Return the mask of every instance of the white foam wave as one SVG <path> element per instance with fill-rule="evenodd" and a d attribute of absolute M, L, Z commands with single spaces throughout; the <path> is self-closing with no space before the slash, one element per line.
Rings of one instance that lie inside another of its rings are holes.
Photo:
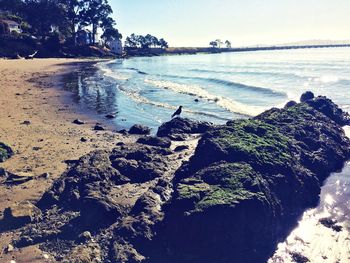
<path fill-rule="evenodd" d="M 152 101 L 142 96 L 138 93 L 129 91 L 121 86 L 118 85 L 117 88 L 123 92 L 126 95 L 136 102 L 142 104 L 146 104 L 151 105 L 157 107 L 164 108 L 172 110 L 175 110 L 179 107 L 164 103 Z M 222 117 L 218 116 L 214 114 L 202 112 L 194 111 L 187 109 L 183 109 L 183 112 L 194 114 L 201 115 L 218 119 L 223 120 L 229 120 L 229 119 Z"/>
<path fill-rule="evenodd" d="M 216 103 L 219 106 L 229 111 L 245 115 L 254 116 L 262 112 L 266 109 L 265 107 L 253 106 L 246 105 L 225 97 L 219 95 L 215 95 L 210 93 L 199 86 L 195 85 L 188 85 L 176 83 L 168 81 L 157 80 L 151 79 L 145 79 L 145 82 L 155 87 L 171 90 L 175 92 L 188 95 L 207 100 L 208 101 Z"/>
<path fill-rule="evenodd" d="M 127 75 L 117 71 L 114 71 L 107 65 L 115 63 L 115 61 L 111 61 L 109 62 L 105 62 L 97 64 L 98 68 L 102 71 L 105 76 L 112 78 L 116 80 L 120 80 L 125 81 L 131 78 Z"/>

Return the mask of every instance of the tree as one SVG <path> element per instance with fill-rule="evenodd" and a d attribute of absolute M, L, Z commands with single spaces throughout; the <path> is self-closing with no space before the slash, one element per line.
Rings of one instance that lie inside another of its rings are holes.
<path fill-rule="evenodd" d="M 112 28 L 106 28 L 103 33 L 101 37 L 104 41 L 105 43 L 109 41 L 117 39 L 121 39 L 122 37 L 122 36 L 116 28 L 110 27 Z"/>
<path fill-rule="evenodd" d="M 93 37 L 92 42 L 95 43 L 96 41 L 96 36 L 98 28 L 103 26 L 108 20 L 110 24 L 113 19 L 109 17 L 113 12 L 113 11 L 107 0 L 85 0 L 84 2 L 83 9 L 81 13 L 83 22 L 81 23 L 86 26 L 92 25 L 92 31 Z"/>
<path fill-rule="evenodd" d="M 72 38 L 72 42 L 76 45 L 76 32 L 80 30 L 82 26 L 82 13 L 84 5 L 84 1 L 80 0 L 62 0 L 61 3 L 63 9 L 65 14 L 65 18 L 68 30 L 68 32 Z"/>
<path fill-rule="evenodd" d="M 135 34 L 134 33 L 132 34 L 126 38 L 125 42 L 125 46 L 128 47 L 133 48 L 137 48 L 138 44 L 137 39 Z"/>
<path fill-rule="evenodd" d="M 61 26 L 63 22 L 64 24 L 64 19 L 65 15 L 61 5 L 57 4 L 60 2 L 57 0 L 26 0 L 23 9 L 23 14 L 28 22 L 31 26 L 30 32 L 39 38 L 44 38 L 52 33 L 52 28 Z"/>
<path fill-rule="evenodd" d="M 218 44 L 217 41 L 212 41 L 208 44 L 213 48 L 217 48 Z"/>
<path fill-rule="evenodd" d="M 220 46 L 224 43 L 220 40 L 222 39 L 216 39 L 215 42 L 217 42 L 217 46 L 220 48 L 222 47 Z"/>
<path fill-rule="evenodd" d="M 228 40 L 226 40 L 225 43 L 227 48 L 231 48 L 232 46 L 231 47 L 231 42 Z"/>
<path fill-rule="evenodd" d="M 169 47 L 167 42 L 162 38 L 160 40 L 159 38 L 159 43 L 161 48 L 165 48 L 164 49 Z"/>

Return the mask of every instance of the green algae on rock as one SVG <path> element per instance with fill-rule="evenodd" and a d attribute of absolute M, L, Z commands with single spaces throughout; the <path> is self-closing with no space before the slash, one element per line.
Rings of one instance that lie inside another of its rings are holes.
<path fill-rule="evenodd" d="M 3 162 L 10 158 L 14 153 L 12 149 L 7 145 L 3 143 L 0 142 L 0 162 Z"/>

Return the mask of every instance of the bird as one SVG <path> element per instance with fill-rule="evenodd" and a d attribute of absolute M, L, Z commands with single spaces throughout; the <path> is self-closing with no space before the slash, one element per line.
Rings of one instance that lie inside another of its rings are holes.
<path fill-rule="evenodd" d="M 34 53 L 25 57 L 25 59 L 33 59 L 38 52 L 39 51 L 35 51 Z"/>
<path fill-rule="evenodd" d="M 175 116 L 180 116 L 180 115 L 182 111 L 182 106 L 180 106 L 172 116 L 173 119 Z"/>

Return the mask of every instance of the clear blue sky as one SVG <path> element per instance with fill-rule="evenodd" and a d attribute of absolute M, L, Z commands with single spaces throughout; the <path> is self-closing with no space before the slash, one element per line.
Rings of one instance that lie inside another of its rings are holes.
<path fill-rule="evenodd" d="M 141 34 L 149 33 L 158 37 L 163 37 L 169 42 L 170 46 L 207 46 L 210 41 L 219 38 L 223 40 L 228 39 L 236 46 L 242 46 L 262 44 L 272 44 L 285 43 L 303 40 L 326 39 L 339 40 L 350 39 L 350 0 L 108 0 L 113 9 L 118 28 L 124 37 L 132 33 Z"/>

